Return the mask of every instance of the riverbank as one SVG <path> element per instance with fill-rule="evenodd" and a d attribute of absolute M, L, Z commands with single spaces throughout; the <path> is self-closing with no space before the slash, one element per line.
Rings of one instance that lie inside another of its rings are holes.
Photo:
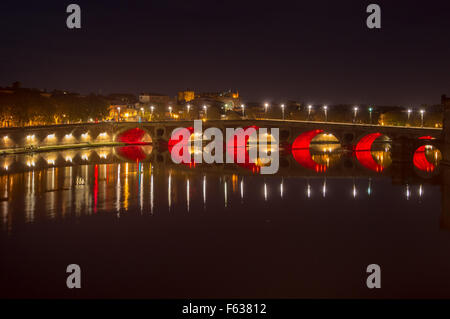
<path fill-rule="evenodd" d="M 27 153 L 36 153 L 52 151 L 71 149 L 88 148 L 103 147 L 120 146 L 124 146 L 128 144 L 120 142 L 106 142 L 90 143 L 88 142 L 86 143 L 67 144 L 59 145 L 38 146 L 30 147 L 31 146 L 5 149 L 0 150 L 0 155 L 22 154 Z"/>

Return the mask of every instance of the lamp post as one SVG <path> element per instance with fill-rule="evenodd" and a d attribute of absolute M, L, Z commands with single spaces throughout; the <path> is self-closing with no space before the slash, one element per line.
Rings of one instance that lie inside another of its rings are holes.
<path fill-rule="evenodd" d="M 120 107 L 117 107 L 118 113 L 117 121 L 119 122 L 120 120 Z"/>
<path fill-rule="evenodd" d="M 141 123 L 143 116 L 144 118 L 144 108 L 141 107 L 140 109 L 141 113 L 141 117 L 140 121 Z"/>
<path fill-rule="evenodd" d="M 170 106 L 168 108 L 169 110 L 169 114 L 171 118 L 172 116 L 172 107 Z"/>
<path fill-rule="evenodd" d="M 284 121 L 285 117 L 285 112 L 284 114 L 285 105 L 283 104 L 281 104 L 282 112 L 282 118 Z"/>
<path fill-rule="evenodd" d="M 357 113 L 359 108 L 357 107 L 359 106 L 356 106 L 353 108 L 354 112 L 354 116 L 353 123 L 356 123 Z"/>
<path fill-rule="evenodd" d="M 266 102 L 264 105 L 266 117 L 267 119 L 267 110 L 269 106 L 268 102 L 267 104 Z"/>
<path fill-rule="evenodd" d="M 242 112 L 242 116 L 245 117 L 245 105 L 243 104 L 241 104 Z"/>
<path fill-rule="evenodd" d="M 190 104 L 188 104 L 186 105 L 187 111 L 187 118 L 189 116 L 190 108 Z"/>
<path fill-rule="evenodd" d="M 369 107 L 368 111 L 369 109 L 370 123 L 371 125 L 372 123 L 372 114 L 373 108 L 371 107 Z"/>
<path fill-rule="evenodd" d="M 310 120 L 310 116 L 312 108 L 312 105 L 308 105 L 308 120 Z"/>
<path fill-rule="evenodd" d="M 151 113 L 151 118 L 153 121 L 153 118 L 154 106 L 152 106 L 150 107 Z"/>
<path fill-rule="evenodd" d="M 421 109 L 420 111 L 421 117 L 421 127 L 424 127 L 424 116 L 425 110 Z"/>
<path fill-rule="evenodd" d="M 412 111 L 413 110 L 409 108 L 407 111 L 407 119 L 409 125 L 410 118 Z"/>
<path fill-rule="evenodd" d="M 327 122 L 327 114 L 328 106 L 326 105 L 324 106 L 323 106 L 325 117 L 325 122 Z"/>
<path fill-rule="evenodd" d="M 205 119 L 207 119 L 207 106 L 205 105 L 204 104 L 203 108 L 205 112 Z"/>

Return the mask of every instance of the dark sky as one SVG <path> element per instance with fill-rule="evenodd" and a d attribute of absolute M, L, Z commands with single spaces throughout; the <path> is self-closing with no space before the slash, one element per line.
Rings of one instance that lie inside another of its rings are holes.
<path fill-rule="evenodd" d="M 245 1 L 223 0 L 193 1 L 117 1 L 109 0 L 33 1 L 1 0 L 0 5 L 0 86 L 5 86 L 18 79 L 27 87 L 68 89 L 85 93 L 102 91 L 100 93 L 149 91 L 175 95 L 178 90 L 192 88 L 198 91 L 214 91 L 231 88 L 238 89 L 245 100 L 251 101 L 295 99 L 310 103 L 371 103 L 388 105 L 399 104 L 417 105 L 423 103 L 439 103 L 441 93 L 450 94 L 450 0 L 419 1 L 415 0 L 365 1 Z M 377 2 L 382 8 L 382 30 L 371 30 L 366 27 L 366 5 Z M 66 6 L 71 3 L 80 4 L 82 11 L 82 30 L 70 30 L 66 28 Z"/>

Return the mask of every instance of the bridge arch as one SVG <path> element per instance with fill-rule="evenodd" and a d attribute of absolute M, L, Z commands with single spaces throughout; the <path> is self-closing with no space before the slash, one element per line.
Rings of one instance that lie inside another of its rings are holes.
<path fill-rule="evenodd" d="M 182 142 L 184 136 L 180 136 L 179 139 L 173 139 L 171 136 L 167 144 L 167 147 L 170 155 L 169 156 L 177 159 L 180 163 L 185 164 L 190 164 L 194 163 L 192 156 L 193 152 L 190 150 L 191 155 L 190 160 L 186 162 L 183 158 L 184 157 L 183 148 L 181 148 L 179 153 L 173 153 L 172 155 L 172 150 L 175 145 Z M 191 140 L 195 138 L 194 133 L 194 128 L 192 127 L 187 127 L 183 129 L 187 129 L 185 130 L 189 131 Z"/>
<path fill-rule="evenodd" d="M 432 145 L 422 145 L 415 150 L 413 157 L 413 161 L 414 167 L 420 171 L 424 172 L 431 173 L 435 171 L 442 157 L 440 150 L 436 148 Z"/>
<path fill-rule="evenodd" d="M 330 165 L 330 154 L 337 148 L 341 146 L 340 142 L 335 135 L 328 133 L 321 129 L 317 129 L 301 133 L 301 134 L 296 137 L 291 147 L 291 151 L 294 158 L 301 166 L 319 172 L 325 172 Z M 325 142 L 328 147 L 329 148 L 323 146 Z"/>
<path fill-rule="evenodd" d="M 391 161 L 389 149 L 379 150 L 374 150 L 373 148 L 374 144 L 377 140 L 386 143 L 391 142 L 391 139 L 387 136 L 379 132 L 370 133 L 363 136 L 359 139 L 355 147 L 355 154 L 358 161 L 364 167 L 376 172 L 380 173 L 387 167 L 391 164 Z"/>
<path fill-rule="evenodd" d="M 132 144 L 136 145 L 143 144 L 148 144 L 152 143 L 153 140 L 150 132 L 144 128 L 140 127 L 135 127 L 133 128 L 125 128 L 116 133 L 115 138 L 116 141 L 128 144 Z"/>

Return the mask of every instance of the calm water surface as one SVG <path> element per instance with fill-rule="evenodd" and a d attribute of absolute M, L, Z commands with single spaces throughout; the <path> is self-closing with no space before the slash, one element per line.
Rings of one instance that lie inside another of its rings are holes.
<path fill-rule="evenodd" d="M 450 297 L 450 237 L 447 199 L 450 193 L 445 185 L 443 167 L 420 170 L 412 163 L 392 164 L 389 147 L 382 146 L 381 151 L 370 153 L 374 163 L 344 152 L 310 155 L 318 165 L 309 167 L 308 157 L 303 154 L 286 155 L 280 159 L 280 171 L 277 175 L 266 176 L 255 173 L 252 167 L 197 165 L 176 165 L 149 155 L 152 149 L 126 149 L 108 148 L 3 157 L 0 186 L 0 297 L 136 297 L 140 298 L 251 297 L 363 298 Z M 382 270 L 382 289 L 370 290 L 365 286 L 367 264 L 378 263 Z M 73 263 L 80 265 L 82 270 L 82 288 L 74 291 L 66 288 L 66 266 Z M 433 152 L 426 156 L 432 162 Z"/>

